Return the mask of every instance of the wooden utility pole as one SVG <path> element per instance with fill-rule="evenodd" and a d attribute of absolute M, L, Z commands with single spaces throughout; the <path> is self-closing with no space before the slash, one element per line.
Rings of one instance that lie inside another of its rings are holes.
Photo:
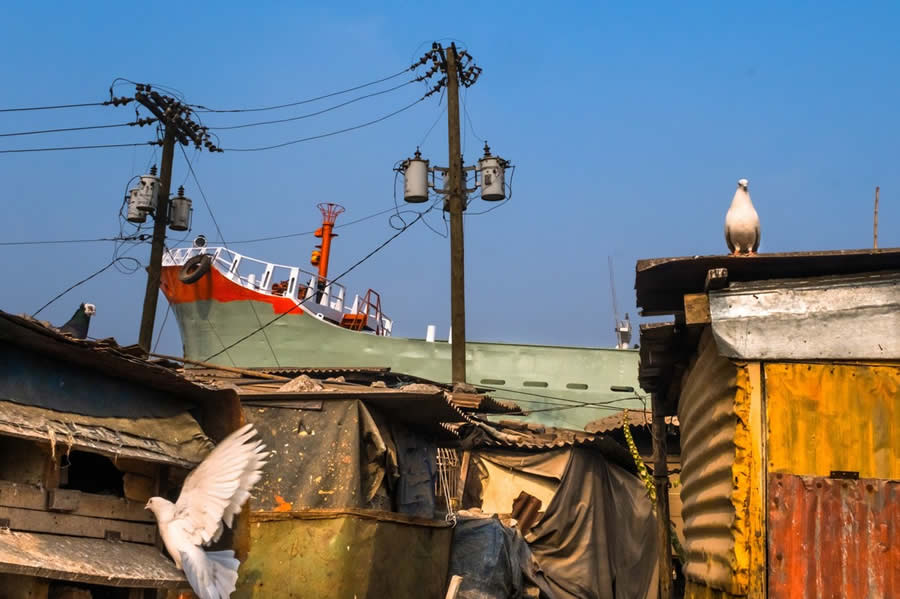
<path fill-rule="evenodd" d="M 465 199 L 463 191 L 462 170 L 462 158 L 460 146 L 459 82 L 458 56 L 455 44 L 451 44 L 446 50 L 447 100 L 449 155 L 448 188 L 448 210 L 450 214 L 451 278 L 451 319 L 452 337 L 451 358 L 453 383 L 466 383 L 466 350 L 464 253 L 463 214 Z"/>
<path fill-rule="evenodd" d="M 164 136 L 157 204 L 154 217 L 154 226 L 148 275 L 139 336 L 139 345 L 146 352 L 150 352 L 161 278 L 161 265 L 164 248 L 168 218 L 170 188 L 176 138 L 175 127 L 168 123 L 164 123 L 165 132 Z"/>
<path fill-rule="evenodd" d="M 873 231 L 874 243 L 873 247 L 876 249 L 878 248 L 878 218 L 879 196 L 880 187 L 876 185 L 875 192 L 874 215 L 874 227 Z"/>
<path fill-rule="evenodd" d="M 662 409 L 660 397 L 655 393 L 651 397 L 652 415 L 652 440 L 654 463 L 654 479 L 657 501 L 656 505 L 659 573 L 659 599 L 670 599 L 672 595 L 672 567 L 670 533 L 670 525 L 668 479 L 667 446 L 665 419 Z"/>
<path fill-rule="evenodd" d="M 136 84 L 135 99 L 154 115 L 164 129 L 163 147 L 157 203 L 154 215 L 154 229 L 148 276 L 139 335 L 139 345 L 146 352 L 150 352 L 161 278 L 162 259 L 165 246 L 166 228 L 169 223 L 169 200 L 174 150 L 176 142 L 186 145 L 193 144 L 198 148 L 204 147 L 211 152 L 223 151 L 210 142 L 207 129 L 190 120 L 191 110 L 189 106 L 171 97 L 160 94 L 152 89 L 150 85 Z"/>

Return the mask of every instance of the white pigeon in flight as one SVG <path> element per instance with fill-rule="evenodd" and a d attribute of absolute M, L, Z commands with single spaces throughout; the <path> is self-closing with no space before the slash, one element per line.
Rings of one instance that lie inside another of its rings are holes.
<path fill-rule="evenodd" d="M 202 547 L 217 541 L 223 532 L 223 522 L 230 528 L 236 515 L 249 497 L 251 489 L 261 476 L 261 471 L 268 453 L 259 439 L 253 439 L 257 432 L 250 423 L 227 436 L 187 477 L 177 501 L 173 503 L 161 497 L 152 497 L 146 506 L 156 517 L 163 543 L 178 568 L 182 569 L 195 594 L 201 599 L 227 599 L 235 589 L 238 573 L 239 562 L 231 550 L 205 552 Z"/>
<path fill-rule="evenodd" d="M 752 203 L 748 189 L 749 183 L 747 179 L 740 179 L 730 207 L 726 215 L 725 226 L 725 234 L 726 242 L 733 255 L 743 254 L 753 255 L 757 252 L 760 242 L 760 224 L 758 215 Z"/>

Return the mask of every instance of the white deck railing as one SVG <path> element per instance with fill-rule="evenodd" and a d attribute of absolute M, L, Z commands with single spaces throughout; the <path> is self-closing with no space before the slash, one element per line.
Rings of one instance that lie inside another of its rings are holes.
<path fill-rule="evenodd" d="M 206 254 L 212 256 L 214 265 L 221 274 L 233 282 L 254 291 L 276 297 L 287 297 L 317 310 L 320 317 L 328 317 L 339 322 L 343 313 L 356 313 L 360 300 L 358 294 L 351 308 L 345 308 L 345 286 L 327 280 L 320 291 L 318 274 L 303 270 L 298 267 L 265 262 L 240 254 L 224 247 L 189 247 L 167 250 L 163 258 L 163 266 L 181 266 L 194 256 Z M 382 314 L 381 328 L 386 336 L 390 337 L 393 321 Z M 375 318 L 369 314 L 373 330 L 378 329 Z"/>

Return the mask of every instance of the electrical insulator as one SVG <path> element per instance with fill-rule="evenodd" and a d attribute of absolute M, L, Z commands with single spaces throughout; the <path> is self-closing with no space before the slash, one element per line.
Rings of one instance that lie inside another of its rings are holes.
<path fill-rule="evenodd" d="M 402 170 L 404 177 L 404 200 L 409 203 L 422 203 L 428 201 L 428 177 L 429 165 L 428 161 L 421 158 L 421 155 L 417 147 L 414 158 L 408 159 L 403 163 Z"/>
<path fill-rule="evenodd" d="M 175 231 L 184 231 L 189 230 L 191 221 L 192 209 L 192 200 L 184 196 L 184 187 L 179 187 L 177 196 L 171 199 L 169 207 L 169 228 Z"/>
<path fill-rule="evenodd" d="M 490 201 L 499 201 L 505 199 L 505 175 L 504 170 L 506 163 L 502 158 L 491 156 L 489 146 L 485 143 L 484 151 L 485 155 L 479 161 L 479 170 L 481 174 L 481 196 L 483 200 Z"/>
<path fill-rule="evenodd" d="M 156 167 L 153 166 L 149 174 L 140 176 L 140 184 L 138 188 L 138 202 L 137 207 L 141 210 L 151 212 L 156 209 L 158 199 L 159 183 L 159 179 L 156 173 Z"/>
<path fill-rule="evenodd" d="M 145 223 L 147 211 L 140 208 L 139 203 L 139 188 L 132 188 L 126 197 L 127 201 L 127 221 L 134 223 Z"/>

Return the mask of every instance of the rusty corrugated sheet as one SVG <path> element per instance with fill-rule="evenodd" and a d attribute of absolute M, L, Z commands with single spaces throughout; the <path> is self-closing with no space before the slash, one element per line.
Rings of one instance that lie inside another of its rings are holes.
<path fill-rule="evenodd" d="M 832 470 L 856 471 L 861 478 L 900 479 L 900 364 L 851 364 L 790 363 L 765 365 L 769 471 L 814 476 L 828 476 Z"/>
<path fill-rule="evenodd" d="M 739 422 L 735 410 L 735 398 L 738 393 L 738 368 L 728 360 L 719 356 L 708 329 L 701 340 L 697 359 L 685 376 L 677 413 L 681 430 L 681 492 L 686 558 L 684 570 L 687 578 L 709 587 L 738 594 L 744 591 L 745 582 L 740 575 L 746 553 L 736 548 L 737 526 L 746 521 L 734 504 L 744 502 L 747 494 L 746 465 L 737 460 L 736 432 Z"/>
<path fill-rule="evenodd" d="M 892 598 L 900 596 L 900 482 L 870 479 L 840 480 L 818 477 L 804 477 L 785 474 L 770 474 L 768 484 L 769 598 L 784 599 L 800 597 L 830 597 L 846 599 Z"/>

